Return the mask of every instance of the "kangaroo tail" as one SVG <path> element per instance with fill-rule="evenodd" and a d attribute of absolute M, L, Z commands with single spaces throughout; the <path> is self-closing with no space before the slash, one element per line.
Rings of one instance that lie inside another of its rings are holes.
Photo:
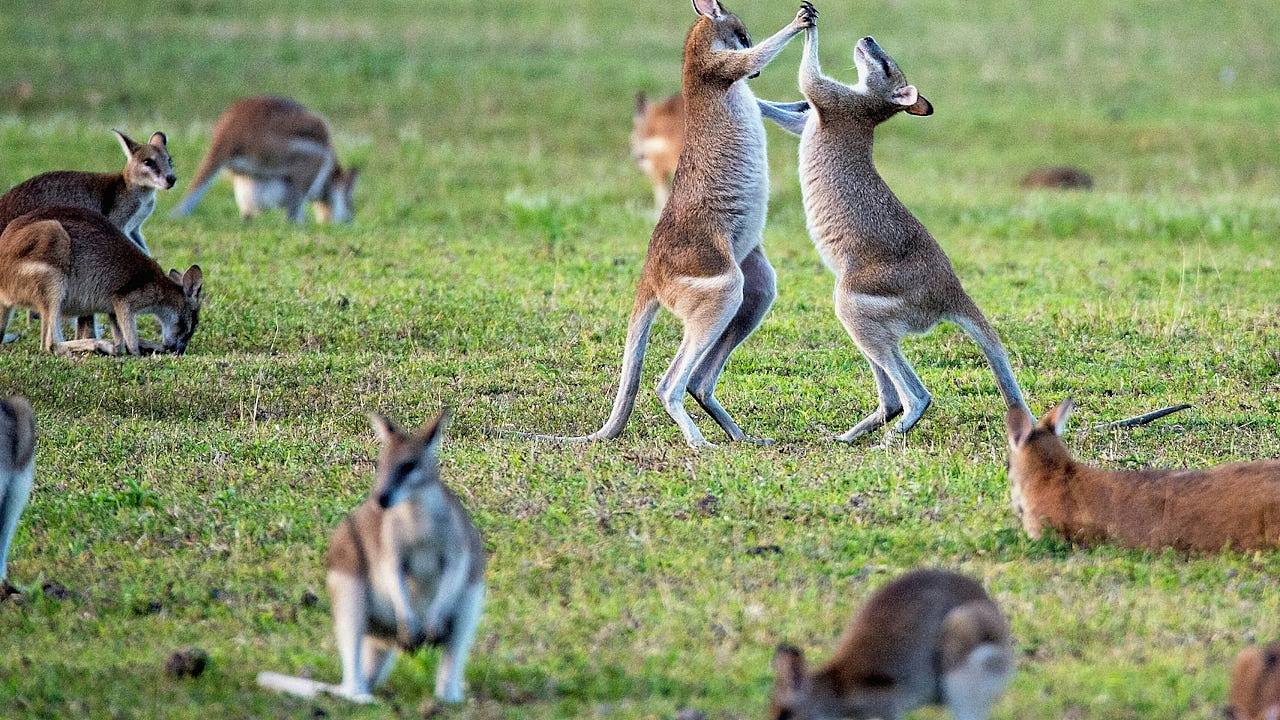
<path fill-rule="evenodd" d="M 1190 404 L 1184 403 L 1167 407 L 1130 418 L 1095 425 L 1093 429 L 1129 428 L 1141 426 L 1148 424 L 1169 415 L 1191 408 Z"/>
<path fill-rule="evenodd" d="M 257 676 L 257 681 L 260 686 L 267 689 L 309 699 L 313 698 L 322 693 L 337 694 L 338 690 L 337 686 L 309 679 L 270 672 L 262 672 Z"/>
<path fill-rule="evenodd" d="M 649 336 L 659 305 L 654 293 L 643 287 L 638 293 L 630 318 L 622 363 L 621 375 L 618 388 L 609 418 L 600 429 L 590 435 L 569 437 L 549 435 L 521 434 L 522 437 L 566 443 L 585 443 L 605 439 L 614 439 L 620 435 L 627 422 L 632 411 L 639 387 L 643 362 Z"/>
<path fill-rule="evenodd" d="M 206 154 L 192 179 L 188 191 L 178 205 L 170 212 L 170 216 L 176 218 L 190 215 L 212 184 L 227 159 L 224 149 L 215 141 Z"/>
<path fill-rule="evenodd" d="M 1023 408 L 1033 417 L 1024 399 L 1009 362 L 1007 354 L 998 335 L 975 305 L 970 302 L 970 307 L 964 311 L 953 316 L 953 320 L 977 343 L 986 357 L 994 375 L 1001 394 L 1008 408 Z"/>

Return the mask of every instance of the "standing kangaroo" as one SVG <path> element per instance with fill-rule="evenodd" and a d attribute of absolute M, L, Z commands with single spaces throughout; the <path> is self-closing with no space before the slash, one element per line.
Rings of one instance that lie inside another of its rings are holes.
<path fill-rule="evenodd" d="M 257 681 L 265 687 L 308 698 L 325 691 L 357 702 L 371 702 L 371 691 L 387 679 L 400 648 L 411 652 L 428 643 L 445 647 L 436 675 L 435 696 L 446 703 L 462 702 L 465 664 L 483 608 L 485 552 L 479 533 L 456 495 L 440 481 L 438 454 L 448 416 L 444 412 L 420 431 L 409 435 L 386 418 L 375 414 L 371 421 L 381 443 L 376 482 L 371 495 L 344 520 L 333 533 L 327 557 L 329 594 L 331 599 L 334 629 L 344 672 L 341 686 L 272 673 L 261 673 Z"/>
<path fill-rule="evenodd" d="M 1069 398 L 1050 410 L 1038 423 L 1025 411 L 1015 407 L 1008 410 L 1009 476 L 1014 510 L 1028 535 L 1037 539 L 1049 528 L 1070 541 L 1085 544 L 1107 542 L 1135 548 L 1160 548 L 1213 552 L 1228 547 L 1242 551 L 1280 547 L 1280 459 L 1222 465 L 1204 470 L 1155 469 L 1116 471 L 1094 468 L 1075 461 L 1060 437 L 1075 406 Z"/>
<path fill-rule="evenodd" d="M 923 705 L 945 705 L 957 720 L 983 720 L 1013 674 L 1014 658 L 1008 622 L 980 584 L 965 576 L 941 570 L 918 570 L 904 574 L 876 592 L 848 625 L 832 658 L 821 668 L 810 674 L 801 650 L 785 645 L 778 647 L 773 663 L 775 679 L 769 720 L 822 720 L 840 718 L 855 720 L 894 720 Z"/>
<path fill-rule="evenodd" d="M 221 115 L 214 126 L 211 146 L 200 165 L 186 195 L 172 213 L 174 217 L 189 216 L 224 166 L 231 171 L 236 201 L 242 218 L 248 219 L 267 209 L 284 207 L 291 222 L 304 222 L 307 202 L 314 202 L 318 221 L 348 222 L 353 215 L 352 194 L 359 170 L 340 168 L 325 120 L 295 101 L 281 97 L 263 96 L 237 100 Z"/>
<path fill-rule="evenodd" d="M 871 37 L 863 37 L 853 51 L 859 82 L 852 87 L 824 76 L 819 65 L 817 28 L 808 28 L 798 82 L 810 108 L 808 112 L 789 112 L 775 105 L 772 116 L 784 129 L 801 136 L 799 154 L 803 200 L 810 234 L 825 264 L 837 276 L 834 296 L 836 315 L 867 360 L 876 380 L 879 408 L 837 438 L 848 443 L 902 415 L 894 430 L 902 434 L 913 428 L 933 399 L 901 351 L 904 336 L 925 333 L 945 319 L 956 323 L 976 341 L 987 358 L 1007 407 L 1027 408 L 998 335 L 962 287 L 946 254 L 926 229 L 899 200 L 877 172 L 871 155 L 875 127 L 902 111 L 919 116 L 931 115 L 933 108 Z"/>
<path fill-rule="evenodd" d="M 136 317 L 140 314 L 153 314 L 160 322 L 165 350 L 183 355 L 198 325 L 203 283 L 202 269 L 194 265 L 183 275 L 172 269 L 168 274 L 120 232 L 107 218 L 96 211 L 73 207 L 53 207 L 28 213 L 9 223 L 0 237 L 0 336 L 4 335 L 14 307 L 24 306 L 40 312 L 43 350 L 57 352 L 88 350 L 139 355 L 144 345 L 137 335 Z M 64 343 L 60 320 L 65 316 L 90 316 L 95 313 L 110 314 L 116 346 L 90 337 Z"/>
<path fill-rule="evenodd" d="M 12 591 L 7 579 L 7 562 L 10 545 L 15 534 L 19 520 L 28 500 L 32 486 L 34 473 L 34 454 L 36 442 L 35 424 L 31 406 L 25 398 L 16 396 L 0 402 L 0 463 L 0 599 Z"/>
<path fill-rule="evenodd" d="M 1280 720 L 1280 643 L 1273 643 L 1265 647 L 1250 647 L 1240 652 L 1234 664 L 1231 677 L 1230 704 L 1227 709 L 1227 717 L 1231 720 Z"/>
<path fill-rule="evenodd" d="M 579 442 L 616 438 L 625 426 L 637 395 L 646 344 L 659 304 L 678 316 L 684 327 L 682 342 L 656 390 L 667 412 L 678 425 L 689 447 L 710 446 L 683 406 L 688 391 L 733 441 L 751 440 L 714 397 L 715 386 L 731 352 L 755 330 L 776 298 L 775 274 L 761 247 L 769 197 L 766 145 L 761 106 L 745 81 L 757 75 L 785 46 L 789 40 L 814 22 L 815 10 L 805 1 L 791 24 L 753 48 L 744 24 L 716 0 L 693 0 L 699 17 L 686 38 L 683 67 L 686 138 L 670 195 L 652 235 L 629 323 L 620 382 L 610 417 L 598 432 L 574 438 L 538 437 Z"/>

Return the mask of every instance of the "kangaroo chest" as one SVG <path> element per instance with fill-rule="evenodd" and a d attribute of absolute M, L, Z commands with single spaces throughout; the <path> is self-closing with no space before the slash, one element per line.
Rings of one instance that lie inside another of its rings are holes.
<path fill-rule="evenodd" d="M 108 218 L 126 235 L 130 236 L 138 232 L 143 224 L 150 216 L 154 210 L 156 203 L 154 190 L 145 192 L 127 194 L 118 199 L 117 203 L 109 209 Z"/>
<path fill-rule="evenodd" d="M 736 189 L 735 198 L 727 205 L 735 257 L 739 263 L 761 242 L 767 215 L 769 184 L 767 157 L 767 142 L 763 121 L 756 98 L 745 81 L 738 81 L 731 87 L 726 100 L 729 116 L 734 122 L 738 140 L 735 157 L 727 158 L 726 167 L 727 185 Z"/>

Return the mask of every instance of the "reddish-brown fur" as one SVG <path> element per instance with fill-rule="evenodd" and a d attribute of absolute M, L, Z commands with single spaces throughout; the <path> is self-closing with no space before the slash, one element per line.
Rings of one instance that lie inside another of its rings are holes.
<path fill-rule="evenodd" d="M 637 97 L 631 140 L 632 156 L 653 184 L 656 210 L 660 213 L 670 193 L 670 188 L 684 144 L 684 101 L 681 94 L 674 95 L 660 102 L 652 102 L 641 92 Z"/>
<path fill-rule="evenodd" d="M 1172 548 L 1188 551 L 1250 550 L 1280 546 L 1280 460 L 1233 463 L 1202 470 L 1153 469 L 1118 471 L 1092 467 L 1075 461 L 1059 436 L 1073 407 L 1069 399 L 1052 410 L 1038 423 L 1017 407 L 1008 412 L 1010 451 L 1009 475 L 1015 508 L 1028 535 L 1038 539 L 1047 528 L 1069 540 L 1083 544 L 1112 543 L 1135 548 Z"/>
<path fill-rule="evenodd" d="M 1231 675 L 1230 704 L 1227 710 L 1230 720 L 1280 720 L 1280 642 L 1263 647 L 1251 647 L 1241 651 L 1236 660 Z"/>

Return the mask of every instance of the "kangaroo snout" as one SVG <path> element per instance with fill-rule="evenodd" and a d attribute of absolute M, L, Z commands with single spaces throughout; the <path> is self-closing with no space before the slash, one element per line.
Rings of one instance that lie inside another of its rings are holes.
<path fill-rule="evenodd" d="M 172 174 L 168 174 L 165 178 L 167 185 L 167 189 L 172 189 L 176 184 L 176 175 Z"/>

